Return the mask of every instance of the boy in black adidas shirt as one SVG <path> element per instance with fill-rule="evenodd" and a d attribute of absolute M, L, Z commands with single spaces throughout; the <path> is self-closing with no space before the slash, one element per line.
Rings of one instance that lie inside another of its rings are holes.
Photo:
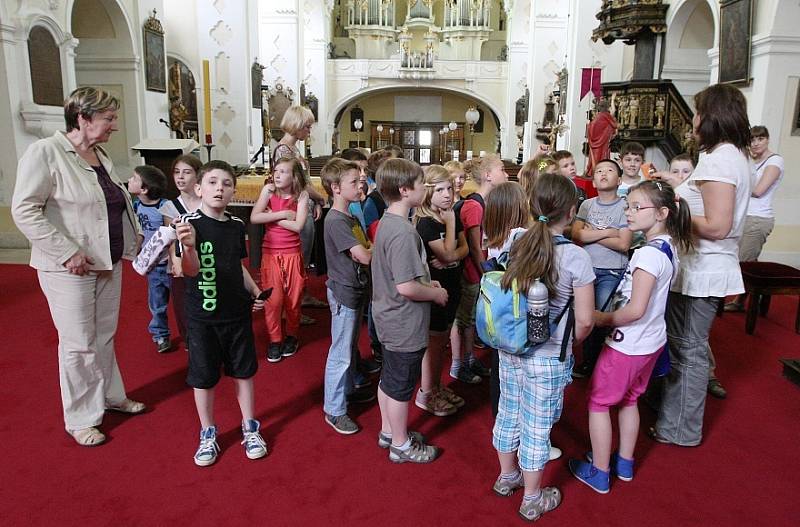
<path fill-rule="evenodd" d="M 214 464 L 219 452 L 213 415 L 214 389 L 220 377 L 220 367 L 224 366 L 225 374 L 235 379 L 237 397 L 243 418 L 242 427 L 246 456 L 251 459 L 263 458 L 267 453 L 266 444 L 259 432 L 260 424 L 254 417 L 253 377 L 258 369 L 252 329 L 251 309 L 263 309 L 263 300 L 257 300 L 261 292 L 240 260 L 247 256 L 245 244 L 245 224 L 224 210 L 233 197 L 236 181 L 231 165 L 214 159 L 200 169 L 196 190 L 201 199 L 199 211 L 182 216 L 176 227 L 178 238 L 183 248 L 182 270 L 186 280 L 185 304 L 187 319 L 189 362 L 187 383 L 194 388 L 195 403 L 201 423 L 200 443 L 193 460 L 199 467 Z"/>

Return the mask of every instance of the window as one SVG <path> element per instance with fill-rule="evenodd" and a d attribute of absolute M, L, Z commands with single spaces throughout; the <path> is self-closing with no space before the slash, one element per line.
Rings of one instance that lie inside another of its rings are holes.
<path fill-rule="evenodd" d="M 419 146 L 430 146 L 432 143 L 432 134 L 431 130 L 419 130 Z"/>
<path fill-rule="evenodd" d="M 52 35 L 46 28 L 39 26 L 34 26 L 29 34 L 28 47 L 33 98 L 34 103 L 41 105 L 54 106 L 62 106 L 64 101 L 60 52 L 58 47 Z"/>

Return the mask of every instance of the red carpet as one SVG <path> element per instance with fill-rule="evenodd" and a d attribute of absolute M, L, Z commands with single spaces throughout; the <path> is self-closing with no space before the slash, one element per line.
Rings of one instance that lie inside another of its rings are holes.
<path fill-rule="evenodd" d="M 0 516 L 3 525 L 300 525 L 503 525 L 524 523 L 516 516 L 520 495 L 502 500 L 489 490 L 499 470 L 492 446 L 487 384 L 455 387 L 468 401 L 461 413 L 449 418 L 433 418 L 412 407 L 411 424 L 444 450 L 441 458 L 428 466 L 393 465 L 375 444 L 380 419 L 376 404 L 352 412 L 364 430 L 353 436 L 339 436 L 322 421 L 322 375 L 329 338 L 329 312 L 309 310 L 320 322 L 303 333 L 299 354 L 277 365 L 261 361 L 256 383 L 258 412 L 271 453 L 259 462 L 246 459 L 240 446 L 239 417 L 231 383 L 223 379 L 218 388 L 217 413 L 222 455 L 214 467 L 198 468 L 191 463 L 199 429 L 191 394 L 184 383 L 186 357 L 183 351 L 158 356 L 147 333 L 146 282 L 126 267 L 123 307 L 117 341 L 118 358 L 130 397 L 147 402 L 150 412 L 130 418 L 108 413 L 102 428 L 111 438 L 106 445 L 92 449 L 78 447 L 63 431 L 56 359 L 56 335 L 34 273 L 28 266 L 0 266 L 4 344 L 0 355 L 3 458 Z M 681 449 L 640 438 L 636 478 L 632 483 L 614 482 L 610 495 L 598 495 L 569 476 L 565 457 L 582 455 L 588 444 L 585 402 L 586 381 L 577 381 L 568 388 L 563 420 L 554 428 L 553 441 L 566 455 L 546 468 L 545 482 L 559 486 L 565 496 L 561 507 L 538 522 L 542 525 L 631 525 L 654 526 L 697 525 L 800 525 L 800 457 L 798 451 L 800 388 L 782 377 L 778 357 L 800 354 L 800 337 L 792 332 L 797 299 L 776 298 L 768 318 L 759 320 L 755 336 L 744 335 L 742 315 L 727 315 L 716 321 L 711 342 L 720 363 L 717 371 L 731 394 L 726 401 L 708 400 L 705 440 L 700 448 Z M 260 350 L 265 340 L 263 319 L 255 324 Z M 318 297 L 325 285 L 315 277 L 311 284 Z M 653 414 L 643 409 L 643 427 L 653 423 Z"/>

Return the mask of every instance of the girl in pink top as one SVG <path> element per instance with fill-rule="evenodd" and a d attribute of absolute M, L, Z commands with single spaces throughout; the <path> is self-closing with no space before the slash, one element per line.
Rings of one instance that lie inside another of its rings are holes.
<path fill-rule="evenodd" d="M 265 224 L 265 233 L 262 244 L 261 279 L 261 289 L 272 288 L 272 293 L 266 302 L 264 311 L 269 342 L 267 357 L 268 362 L 276 362 L 297 352 L 298 346 L 297 338 L 300 318 L 300 306 L 305 280 L 305 271 L 299 234 L 306 220 L 309 207 L 303 206 L 298 207 L 298 203 L 307 204 L 308 198 L 303 168 L 295 157 L 284 157 L 276 161 L 273 173 L 273 182 L 266 184 L 253 208 L 250 219 L 253 224 Z M 285 312 L 285 332 L 281 323 Z"/>

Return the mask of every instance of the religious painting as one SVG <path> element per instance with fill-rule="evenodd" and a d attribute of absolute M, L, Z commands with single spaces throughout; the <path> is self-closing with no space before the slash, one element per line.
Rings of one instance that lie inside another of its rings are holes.
<path fill-rule="evenodd" d="M 194 76 L 186 64 L 174 57 L 168 57 L 168 90 L 170 106 L 170 127 L 176 134 L 176 138 L 189 138 L 198 136 L 197 98 L 196 87 Z"/>
<path fill-rule="evenodd" d="M 143 30 L 143 34 L 145 66 L 146 89 L 150 91 L 167 92 L 166 60 L 165 57 L 164 36 L 164 32 L 160 22 L 155 16 L 157 11 L 153 10 L 153 14 L 146 20 Z"/>
<path fill-rule="evenodd" d="M 752 0 L 722 0 L 720 8 L 719 74 L 718 83 L 749 84 L 752 25 Z"/>

